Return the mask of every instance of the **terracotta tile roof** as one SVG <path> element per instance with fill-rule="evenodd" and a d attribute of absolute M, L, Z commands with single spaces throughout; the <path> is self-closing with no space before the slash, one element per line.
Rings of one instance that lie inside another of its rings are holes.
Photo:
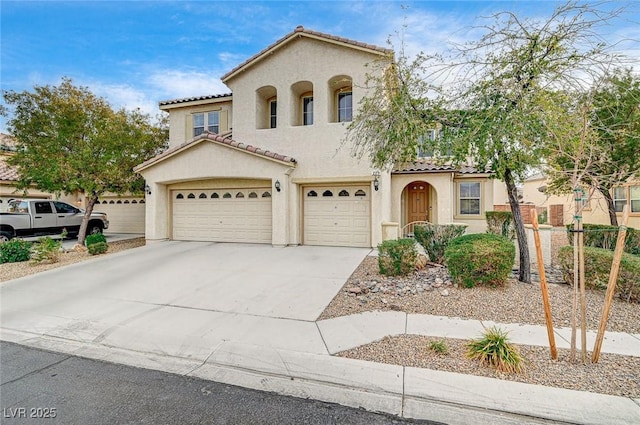
<path fill-rule="evenodd" d="M 218 99 L 227 97 L 231 97 L 233 95 L 230 93 L 225 93 L 227 94 L 209 95 L 197 96 L 193 97 L 177 99 L 165 100 L 159 102 L 159 106 L 171 105 L 190 102 L 204 100 Z"/>
<path fill-rule="evenodd" d="M 394 169 L 392 173 L 396 174 L 417 173 L 426 173 L 449 172 L 456 172 L 460 174 L 487 174 L 492 172 L 490 171 L 481 171 L 469 165 L 463 165 L 456 167 L 450 164 L 438 164 L 428 160 L 418 160 Z"/>
<path fill-rule="evenodd" d="M 302 26 L 298 26 L 291 32 L 259 52 L 231 70 L 220 78 L 223 82 L 243 68 L 258 60 L 267 53 L 285 44 L 296 36 L 306 36 L 311 38 L 322 39 L 330 42 L 343 44 L 370 51 L 383 54 L 388 54 L 393 52 L 392 50 L 378 46 L 361 42 L 328 34 L 307 29 Z"/>
<path fill-rule="evenodd" d="M 0 157 L 0 181 L 15 181 L 19 180 L 19 175 L 17 167 L 11 166 L 7 164 L 4 157 Z"/>
<path fill-rule="evenodd" d="M 294 158 L 266 150 L 260 148 L 252 145 L 248 145 L 231 139 L 231 132 L 224 134 L 217 134 L 206 131 L 204 133 L 178 146 L 173 147 L 135 167 L 133 170 L 137 172 L 174 154 L 204 141 L 210 141 L 225 146 L 231 147 L 249 152 L 264 157 L 293 165 L 298 164 Z"/>

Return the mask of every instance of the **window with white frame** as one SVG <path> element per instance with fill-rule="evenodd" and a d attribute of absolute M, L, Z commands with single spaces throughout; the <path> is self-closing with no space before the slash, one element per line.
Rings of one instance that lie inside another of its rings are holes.
<path fill-rule="evenodd" d="M 417 156 L 420 158 L 428 158 L 433 157 L 433 153 L 432 142 L 436 141 L 437 133 L 435 129 L 431 129 L 427 131 L 425 135 L 419 138 L 419 142 Z"/>
<path fill-rule="evenodd" d="M 617 212 L 622 212 L 625 204 L 626 206 L 627 200 L 626 191 L 626 187 L 614 187 L 613 190 L 613 198 L 615 210 Z"/>
<path fill-rule="evenodd" d="M 302 100 L 302 104 L 303 124 L 305 126 L 313 124 L 313 96 L 303 96 Z"/>
<path fill-rule="evenodd" d="M 461 215 L 481 215 L 481 182 L 458 182 L 458 213 Z"/>
<path fill-rule="evenodd" d="M 219 133 L 220 125 L 220 111 L 212 111 L 210 112 L 197 113 L 193 114 L 193 136 L 195 137 L 204 133 L 205 129 L 210 132 L 215 133 Z"/>
<path fill-rule="evenodd" d="M 269 101 L 269 123 L 270 127 L 268 128 L 276 128 L 277 124 L 277 100 L 274 99 Z"/>
<path fill-rule="evenodd" d="M 629 186 L 629 198 L 631 207 L 631 211 L 629 212 L 636 213 L 640 213 L 640 185 Z"/>
<path fill-rule="evenodd" d="M 352 121 L 352 106 L 353 108 L 352 99 L 352 93 L 349 88 L 349 91 L 345 91 L 338 93 L 338 108 L 337 112 L 338 116 L 338 122 L 348 122 Z"/>

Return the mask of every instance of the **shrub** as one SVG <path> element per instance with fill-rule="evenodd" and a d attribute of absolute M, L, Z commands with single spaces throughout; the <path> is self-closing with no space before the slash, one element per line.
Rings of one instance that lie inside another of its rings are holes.
<path fill-rule="evenodd" d="M 513 215 L 511 211 L 487 211 L 485 215 L 487 222 L 487 233 L 499 235 L 506 237 L 511 240 L 514 240 L 516 236 L 515 228 L 515 224 L 513 219 Z"/>
<path fill-rule="evenodd" d="M 430 261 L 440 264 L 444 263 L 444 254 L 445 250 L 452 240 L 464 234 L 466 226 L 450 224 L 451 225 L 427 224 L 414 226 L 414 233 L 415 239 L 424 249 L 429 257 Z"/>
<path fill-rule="evenodd" d="M 53 239 L 47 236 L 38 239 L 38 243 L 34 244 L 32 248 L 32 263 L 40 263 L 46 261 L 53 263 L 57 262 L 62 243 L 61 241 Z"/>
<path fill-rule="evenodd" d="M 431 341 L 428 346 L 429 350 L 430 350 L 438 354 L 448 354 L 448 348 L 445 341 L 441 340 L 437 340 L 439 341 Z"/>
<path fill-rule="evenodd" d="M 88 252 L 92 255 L 96 255 L 104 253 L 108 250 L 108 244 L 105 242 L 96 242 L 87 246 L 87 248 Z"/>
<path fill-rule="evenodd" d="M 31 256 L 31 247 L 32 243 L 18 239 L 13 239 L 11 240 L 0 244 L 0 263 L 10 263 L 28 261 Z"/>
<path fill-rule="evenodd" d="M 97 233 L 95 234 L 91 234 L 86 236 L 85 241 L 85 245 L 88 247 L 93 244 L 100 243 L 106 243 L 107 241 L 105 236 L 101 233 Z"/>
<path fill-rule="evenodd" d="M 378 263 L 380 273 L 384 275 L 406 275 L 415 269 L 417 257 L 417 252 L 414 239 L 400 239 L 398 240 L 387 240 L 378 245 Z"/>
<path fill-rule="evenodd" d="M 601 248 L 589 247 L 584 247 L 585 265 L 585 283 L 587 288 L 594 289 L 606 290 L 613 261 L 613 251 Z M 629 302 L 640 303 L 640 257 L 632 255 L 627 253 L 623 253 L 620 266 L 616 287 L 616 295 L 620 298 Z M 573 247 L 569 246 L 560 248 L 558 258 L 565 282 L 572 285 L 574 280 L 573 275 Z"/>
<path fill-rule="evenodd" d="M 584 246 L 602 248 L 610 250 L 614 250 L 617 242 L 618 232 L 619 228 L 615 226 L 596 224 L 591 224 L 583 223 L 584 235 Z M 624 251 L 631 254 L 640 256 L 640 230 L 628 227 L 625 242 L 625 246 Z M 573 244 L 573 239 L 571 231 L 574 225 L 567 225 L 567 232 L 568 230 L 570 244 Z"/>
<path fill-rule="evenodd" d="M 471 340 L 467 345 L 467 351 L 466 356 L 471 359 L 478 360 L 482 363 L 495 368 L 501 371 L 518 373 L 524 371 L 525 367 L 524 363 L 524 359 L 516 348 L 509 343 L 507 336 L 508 333 L 495 326 L 490 329 L 486 329 L 483 335 L 480 339 Z"/>
<path fill-rule="evenodd" d="M 486 233 L 465 235 L 453 240 L 445 252 L 445 262 L 455 282 L 469 288 L 476 285 L 501 286 L 505 284 L 514 264 L 515 252 L 515 246 L 510 240 L 502 236 Z"/>

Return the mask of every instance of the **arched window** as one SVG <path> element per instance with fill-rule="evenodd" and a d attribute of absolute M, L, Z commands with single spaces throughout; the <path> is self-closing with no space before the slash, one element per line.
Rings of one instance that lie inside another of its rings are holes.
<path fill-rule="evenodd" d="M 199 196 L 199 199 L 207 199 L 207 195 L 205 193 L 201 193 Z"/>
<path fill-rule="evenodd" d="M 132 203 L 133 204 L 137 204 L 138 203 L 137 200 L 132 200 L 131 204 Z"/>
<path fill-rule="evenodd" d="M 115 204 L 115 203 L 112 199 L 110 202 L 109 200 L 109 204 Z"/>
<path fill-rule="evenodd" d="M 300 81 L 295 83 L 291 87 L 291 97 L 294 101 L 293 106 L 293 110 L 291 116 L 291 126 L 301 126 L 312 125 L 314 120 L 314 92 L 313 83 L 309 81 Z"/>
<path fill-rule="evenodd" d="M 219 198 L 219 194 L 217 192 L 213 192 L 211 196 L 212 199 L 217 199 Z"/>
<path fill-rule="evenodd" d="M 187 197 L 189 199 L 195 199 L 195 195 L 193 193 L 189 193 Z"/>
<path fill-rule="evenodd" d="M 227 199 L 232 198 L 232 195 L 228 192 L 227 192 L 223 195 L 223 199 Z"/>
<path fill-rule="evenodd" d="M 333 193 L 329 190 L 325 190 L 322 195 L 324 197 L 332 197 L 333 195 Z"/>
<path fill-rule="evenodd" d="M 176 196 L 176 199 L 184 199 L 184 195 L 182 193 L 178 193 Z"/>
<path fill-rule="evenodd" d="M 265 192 L 263 192 L 262 197 L 263 198 L 269 198 L 271 197 L 271 193 L 267 191 Z"/>
<path fill-rule="evenodd" d="M 338 196 L 341 197 L 346 197 L 350 196 L 349 192 L 346 190 L 342 190 L 340 191 Z"/>
<path fill-rule="evenodd" d="M 316 191 L 312 190 L 307 193 L 308 198 L 309 197 L 317 197 L 318 195 Z"/>
<path fill-rule="evenodd" d="M 125 200 L 124 203 L 125 204 L 130 204 L 130 201 L 129 200 Z"/>
<path fill-rule="evenodd" d="M 277 89 L 272 86 L 264 86 L 256 90 L 256 129 L 262 129 L 277 128 Z"/>
<path fill-rule="evenodd" d="M 355 192 L 354 196 L 359 197 L 365 197 L 366 195 L 365 191 L 361 190 L 359 190 Z"/>
<path fill-rule="evenodd" d="M 245 197 L 244 193 L 240 192 L 238 192 L 235 197 L 238 198 L 243 198 Z"/>
<path fill-rule="evenodd" d="M 122 202 L 123 201 L 119 200 L 115 203 L 118 204 L 122 204 Z"/>
<path fill-rule="evenodd" d="M 258 196 L 256 192 L 250 192 L 248 197 L 251 198 L 258 198 Z"/>

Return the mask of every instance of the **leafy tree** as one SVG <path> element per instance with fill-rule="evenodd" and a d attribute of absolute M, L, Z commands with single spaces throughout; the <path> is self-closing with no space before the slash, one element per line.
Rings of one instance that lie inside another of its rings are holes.
<path fill-rule="evenodd" d="M 149 116 L 138 111 L 113 110 L 105 99 L 95 96 L 85 87 L 75 87 L 70 79 L 64 78 L 59 86 L 35 86 L 33 91 L 4 91 L 3 96 L 7 105 L 13 106 L 13 114 L 8 122 L 9 131 L 17 141 L 17 151 L 8 161 L 19 168 L 20 176 L 19 187 L 26 188 L 33 184 L 39 189 L 55 193 L 83 193 L 88 199 L 85 213 L 78 237 L 78 242 L 83 244 L 89 219 L 98 198 L 105 192 L 121 193 L 141 190 L 141 178 L 132 171 L 134 166 L 157 154 L 165 145 L 167 138 L 167 129 L 164 123 L 153 124 Z"/>
<path fill-rule="evenodd" d="M 594 86 L 593 91 L 588 97 L 584 120 L 594 134 L 589 140 L 589 145 L 581 149 L 571 146 L 557 147 L 549 152 L 548 164 L 550 180 L 549 189 L 554 192 L 566 192 L 572 189 L 575 184 L 572 178 L 573 170 L 580 170 L 581 178 L 578 184 L 589 186 L 600 192 L 606 201 L 611 225 L 618 226 L 616 213 L 611 191 L 614 186 L 635 178 L 640 178 L 640 102 L 640 77 L 630 69 L 616 68 L 611 74 L 606 76 Z"/>
<path fill-rule="evenodd" d="M 412 62 L 400 51 L 397 59 L 390 58 L 375 65 L 367 80 L 369 95 L 361 101 L 359 111 L 348 129 L 345 141 L 351 143 L 356 155 L 368 154 L 374 166 L 388 168 L 415 160 L 418 148 L 434 151 L 435 160 L 448 161 L 456 165 L 470 163 L 480 170 L 490 170 L 494 177 L 505 182 L 516 228 L 520 259 L 519 281 L 530 282 L 530 261 L 522 215 L 519 206 L 516 185 L 530 168 L 541 164 L 547 132 L 556 131 L 555 138 L 574 137 L 564 127 L 549 124 L 562 119 L 553 100 L 555 90 L 579 90 L 582 85 L 600 71 L 599 65 L 608 63 L 607 46 L 597 35 L 596 28 L 617 16 L 621 11 L 600 11 L 587 6 L 570 2 L 558 7 L 547 20 L 521 20 L 512 12 L 502 12 L 492 16 L 479 40 L 455 47 L 441 54 L 431 55 L 420 54 Z M 442 129 L 442 137 L 429 140 L 423 136 L 435 126 Z"/>

